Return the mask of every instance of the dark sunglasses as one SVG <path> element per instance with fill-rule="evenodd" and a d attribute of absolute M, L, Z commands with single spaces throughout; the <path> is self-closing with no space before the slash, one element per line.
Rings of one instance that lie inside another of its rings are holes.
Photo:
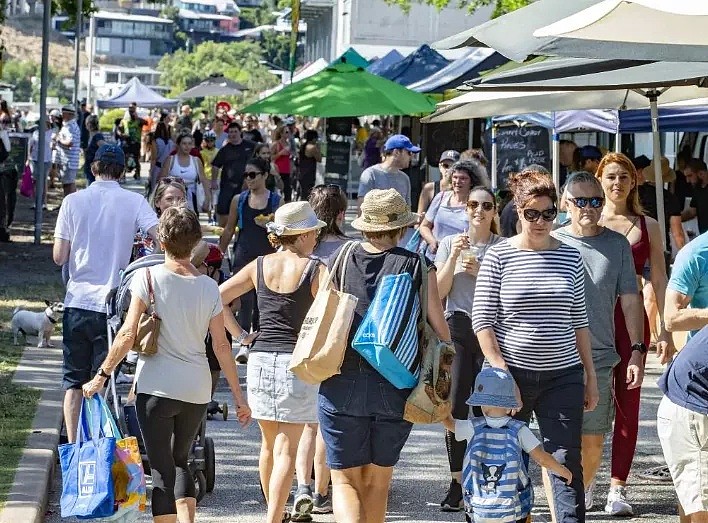
<path fill-rule="evenodd" d="M 540 217 L 546 222 L 552 222 L 556 218 L 557 214 L 557 208 L 554 207 L 540 211 L 533 209 L 524 209 L 523 212 L 524 219 L 529 222 L 537 222 Z"/>
<path fill-rule="evenodd" d="M 257 176 L 263 174 L 263 172 L 259 171 L 245 171 L 244 173 L 245 177 L 251 179 L 255 179 L 256 177 Z"/>
<path fill-rule="evenodd" d="M 184 179 L 180 177 L 175 177 L 169 176 L 160 179 L 159 183 L 168 184 L 177 183 L 183 185 L 185 184 Z"/>
<path fill-rule="evenodd" d="M 589 197 L 591 198 L 582 197 L 574 198 L 570 197 L 566 199 L 571 202 L 578 208 L 584 208 L 588 206 L 594 209 L 598 209 L 602 207 L 604 203 L 604 197 Z"/>
<path fill-rule="evenodd" d="M 440 166 L 441 167 L 447 170 L 451 169 L 454 164 L 449 162 L 447 163 L 441 163 Z"/>
<path fill-rule="evenodd" d="M 471 200 L 466 203 L 468 209 L 472 210 L 476 210 L 480 205 L 484 211 L 492 211 L 494 208 L 494 203 L 490 202 L 480 202 L 472 200 Z"/>

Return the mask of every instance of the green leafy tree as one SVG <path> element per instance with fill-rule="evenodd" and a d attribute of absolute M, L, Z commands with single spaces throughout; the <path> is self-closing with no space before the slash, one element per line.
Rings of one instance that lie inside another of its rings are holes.
<path fill-rule="evenodd" d="M 279 80 L 268 71 L 266 67 L 260 63 L 264 58 L 262 49 L 257 43 L 249 42 L 235 42 L 227 43 L 205 42 L 195 47 L 191 52 L 181 49 L 170 55 L 165 55 L 161 60 L 157 68 L 163 73 L 162 82 L 171 88 L 170 96 L 176 96 L 205 79 L 212 74 L 221 74 L 248 87 L 244 100 L 238 100 L 236 103 L 252 99 L 260 92 L 277 84 Z"/>
<path fill-rule="evenodd" d="M 456 5 L 460 8 L 466 8 L 468 12 L 472 13 L 483 7 L 494 6 L 492 18 L 495 18 L 530 4 L 529 3 L 534 0 L 457 0 Z M 408 11 L 414 1 L 419 1 L 422 3 L 433 6 L 440 10 L 448 6 L 452 0 L 385 0 L 390 4 L 400 6 L 403 10 Z"/>
<path fill-rule="evenodd" d="M 2 75 L 2 81 L 15 85 L 14 98 L 18 101 L 39 100 L 39 87 L 40 65 L 29 61 L 9 60 L 3 64 Z M 48 78 L 48 96 L 58 97 L 62 103 L 68 101 L 72 96 L 72 91 L 64 85 L 62 76 L 50 68 Z M 35 83 L 31 80 L 35 77 Z"/>
<path fill-rule="evenodd" d="M 285 70 L 289 70 L 290 42 L 290 35 L 278 33 L 275 31 L 264 31 L 261 36 L 260 44 L 263 50 L 264 58 L 268 62 Z M 297 61 L 296 66 L 302 65 L 302 53 L 297 53 Z"/>

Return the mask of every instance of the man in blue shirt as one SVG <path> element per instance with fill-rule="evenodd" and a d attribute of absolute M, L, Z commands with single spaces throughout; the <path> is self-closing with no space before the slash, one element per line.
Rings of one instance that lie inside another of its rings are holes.
<path fill-rule="evenodd" d="M 684 347 L 670 364 L 658 383 L 659 387 L 665 395 L 660 404 L 657 414 L 657 430 L 664 454 L 676 491 L 680 506 L 680 523 L 705 523 L 708 518 L 708 411 L 708 329 L 704 328 L 693 335 Z"/>
<path fill-rule="evenodd" d="M 665 300 L 665 315 L 666 328 L 669 332 L 680 331 L 691 331 L 690 336 L 708 324 L 708 233 L 704 233 L 692 241 L 679 251 L 672 269 L 672 273 L 667 289 Z"/>

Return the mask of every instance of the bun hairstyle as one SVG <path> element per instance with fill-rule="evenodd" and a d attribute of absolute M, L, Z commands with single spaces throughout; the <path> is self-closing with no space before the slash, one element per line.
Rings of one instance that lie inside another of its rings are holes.
<path fill-rule="evenodd" d="M 512 191 L 517 209 L 523 209 L 532 198 L 539 197 L 549 197 L 555 205 L 558 199 L 556 188 L 551 178 L 548 174 L 533 170 L 526 169 L 518 173 L 510 175 L 507 182 L 509 189 Z"/>
<path fill-rule="evenodd" d="M 637 180 L 637 171 L 632 161 L 625 155 L 621 153 L 612 152 L 605 155 L 601 160 L 599 164 L 595 175 L 598 180 L 602 179 L 604 169 L 610 164 L 616 163 L 626 170 L 634 182 L 634 186 L 630 191 L 627 197 L 627 206 L 631 213 L 641 217 L 645 214 L 639 200 Z"/>
<path fill-rule="evenodd" d="M 269 162 L 257 156 L 254 156 L 247 161 L 247 165 L 251 165 L 257 167 L 259 171 L 261 171 L 266 176 L 270 174 L 270 167 L 271 167 Z"/>

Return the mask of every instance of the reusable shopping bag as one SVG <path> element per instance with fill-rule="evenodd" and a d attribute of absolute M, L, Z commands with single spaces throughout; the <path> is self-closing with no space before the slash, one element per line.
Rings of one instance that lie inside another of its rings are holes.
<path fill-rule="evenodd" d="M 358 298 L 350 294 L 343 292 L 347 262 L 356 243 L 352 241 L 342 247 L 333 265 L 329 278 L 324 287 L 320 288 L 311 306 L 303 323 L 288 367 L 298 378 L 307 383 L 317 384 L 339 373 L 343 361 Z M 339 290 L 331 289 L 336 269 L 341 266 L 341 272 Z"/>
<path fill-rule="evenodd" d="M 441 342 L 427 321 L 428 281 L 424 273 L 421 288 L 422 318 L 419 326 L 422 356 L 422 363 L 418 383 L 407 400 L 404 411 L 404 419 L 412 423 L 438 423 L 449 415 L 451 408 L 450 394 L 451 386 L 451 368 L 456 349 L 452 345 Z M 421 267 L 425 267 L 425 260 L 421 254 Z"/>
<path fill-rule="evenodd" d="M 58 449 L 62 474 L 62 492 L 60 502 L 62 518 L 74 516 L 86 518 L 100 518 L 114 515 L 114 485 L 111 471 L 116 443 L 115 438 L 106 436 L 101 429 L 101 421 L 102 411 L 99 396 L 95 395 L 90 399 L 83 399 L 77 429 L 76 442 L 60 445 Z"/>
<path fill-rule="evenodd" d="M 22 196 L 29 198 L 33 198 L 35 193 L 34 190 L 34 182 L 32 176 L 31 169 L 29 165 L 25 165 L 20 185 L 20 192 Z"/>
<path fill-rule="evenodd" d="M 352 347 L 373 367 L 392 384 L 399 389 L 414 388 L 418 382 L 420 355 L 418 344 L 418 319 L 420 312 L 420 301 L 418 293 L 413 290 L 413 279 L 409 272 L 400 274 L 383 276 L 365 316 L 354 337 Z"/>

